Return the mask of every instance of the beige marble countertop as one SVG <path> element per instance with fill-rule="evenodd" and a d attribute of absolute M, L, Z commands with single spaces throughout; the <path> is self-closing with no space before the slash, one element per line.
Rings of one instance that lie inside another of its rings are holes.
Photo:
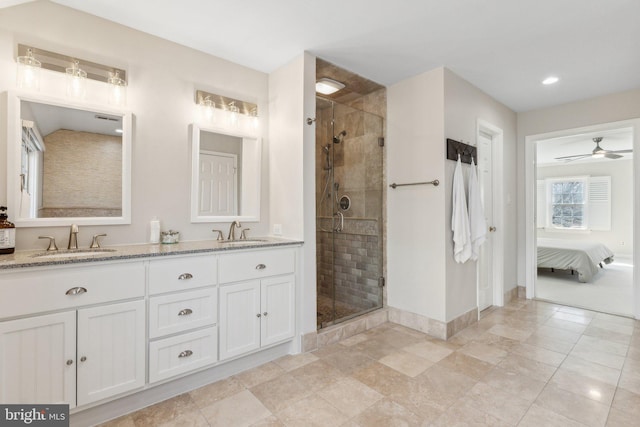
<path fill-rule="evenodd" d="M 238 241 L 227 243 L 214 240 L 182 242 L 174 244 L 144 244 L 113 246 L 106 246 L 100 249 L 94 250 L 83 248 L 77 250 L 68 250 L 62 249 L 55 252 L 49 252 L 42 250 L 19 251 L 9 255 L 0 255 L 0 270 L 35 267 L 123 260 L 139 258 L 148 258 L 201 253 L 227 252 L 245 249 L 251 249 L 295 245 L 301 245 L 302 241 L 293 240 L 271 237 L 258 237 L 245 241 Z"/>

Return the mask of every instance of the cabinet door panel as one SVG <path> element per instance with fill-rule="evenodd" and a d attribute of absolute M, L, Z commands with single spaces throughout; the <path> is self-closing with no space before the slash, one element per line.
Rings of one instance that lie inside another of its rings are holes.
<path fill-rule="evenodd" d="M 8 404 L 13 403 L 68 403 L 72 409 L 75 405 L 76 364 L 75 360 L 76 322 L 76 312 L 72 311 L 5 322 L 0 322 L 0 402 Z"/>
<path fill-rule="evenodd" d="M 145 381 L 145 304 L 142 300 L 78 310 L 78 405 L 83 405 L 143 386 Z"/>
<path fill-rule="evenodd" d="M 220 361 L 259 348 L 260 344 L 260 292 L 260 281 L 249 281 L 220 287 L 220 317 L 219 321 L 220 329 Z"/>
<path fill-rule="evenodd" d="M 295 303 L 294 299 L 295 291 L 295 275 L 286 275 L 286 276 L 264 279 L 261 282 L 261 305 L 262 309 L 261 336 L 261 342 L 262 346 L 268 345 L 293 337 L 295 332 Z"/>

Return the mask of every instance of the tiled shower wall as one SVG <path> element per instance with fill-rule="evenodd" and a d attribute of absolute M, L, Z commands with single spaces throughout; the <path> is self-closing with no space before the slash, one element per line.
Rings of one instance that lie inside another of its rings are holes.
<path fill-rule="evenodd" d="M 383 172 L 383 149 L 379 144 L 379 138 L 384 136 L 384 118 L 386 106 L 386 91 L 380 90 L 355 100 L 348 105 L 334 104 L 333 116 L 335 125 L 331 126 L 332 110 L 330 102 L 318 102 L 316 134 L 316 187 L 318 207 L 317 216 L 318 294 L 332 298 L 334 284 L 336 301 L 351 305 L 359 311 L 380 307 L 382 300 L 378 279 L 382 274 L 383 246 L 382 234 Z M 334 181 L 337 185 L 337 197 L 348 196 L 351 201 L 351 207 L 347 211 L 341 210 L 345 218 L 344 230 L 338 233 L 330 232 L 335 225 L 330 216 L 338 210 L 336 197 L 330 197 Z M 334 180 L 327 185 L 328 172 L 325 149 L 328 144 L 333 151 Z M 333 144 L 332 137 L 344 130 L 348 133 L 340 144 Z"/>

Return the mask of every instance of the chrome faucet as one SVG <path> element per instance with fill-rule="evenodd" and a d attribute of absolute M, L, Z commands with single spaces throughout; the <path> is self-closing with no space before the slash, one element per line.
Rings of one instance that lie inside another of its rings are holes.
<path fill-rule="evenodd" d="M 77 225 L 76 224 L 72 224 L 70 228 L 70 233 L 68 245 L 67 249 L 78 249 L 77 238 L 77 237 L 79 230 Z"/>
<path fill-rule="evenodd" d="M 227 239 L 228 240 L 234 241 L 236 240 L 235 233 L 235 229 L 237 228 L 241 228 L 241 226 L 240 222 L 236 220 L 231 223 L 229 233 Z"/>

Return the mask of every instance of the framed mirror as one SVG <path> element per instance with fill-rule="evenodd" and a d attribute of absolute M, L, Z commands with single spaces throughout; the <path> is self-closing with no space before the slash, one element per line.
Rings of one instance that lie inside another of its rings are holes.
<path fill-rule="evenodd" d="M 57 99 L 46 98 L 30 94 L 8 93 L 7 137 L 8 151 L 7 165 L 8 205 L 16 226 L 51 226 L 76 224 L 87 225 L 130 224 L 131 220 L 130 196 L 131 176 L 131 113 L 104 108 L 89 107 Z"/>
<path fill-rule="evenodd" d="M 205 128 L 193 123 L 191 127 L 192 143 L 191 217 L 191 222 L 197 223 L 206 222 L 228 222 L 236 220 L 254 222 L 260 220 L 261 138 L 214 128 Z"/>

